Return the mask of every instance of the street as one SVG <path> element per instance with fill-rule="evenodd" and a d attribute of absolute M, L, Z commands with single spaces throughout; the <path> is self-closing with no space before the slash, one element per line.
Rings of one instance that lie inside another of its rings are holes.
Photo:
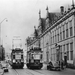
<path fill-rule="evenodd" d="M 45 68 L 40 69 L 42 70 L 36 70 L 38 69 L 35 70 L 27 69 L 25 65 L 23 69 L 11 69 L 13 68 L 9 67 L 9 72 L 4 73 L 4 75 L 75 75 L 75 70 L 73 69 L 67 69 L 60 71 L 50 71 Z"/>
<path fill-rule="evenodd" d="M 75 75 L 75 0 L 0 0 L 0 75 Z M 56 70 L 61 70 L 59 71 L 54 71 Z M 34 68 L 38 68 L 39 69 L 34 69 Z M 17 69 L 14 68 L 18 67 L 17 68 Z M 18 69 L 19 68 L 21 69 Z"/>

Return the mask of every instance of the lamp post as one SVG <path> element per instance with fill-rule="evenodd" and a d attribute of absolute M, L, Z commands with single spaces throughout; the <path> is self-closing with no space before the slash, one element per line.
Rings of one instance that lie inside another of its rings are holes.
<path fill-rule="evenodd" d="M 60 49 L 61 45 L 58 45 L 57 43 L 55 44 L 56 50 L 56 57 L 57 59 L 55 60 L 59 62 L 60 71 L 61 69 L 61 61 L 62 63 L 61 58 L 61 53 Z"/>
<path fill-rule="evenodd" d="M 8 21 L 7 18 L 4 18 L 0 23 L 0 46 L 1 44 L 1 25 L 6 19 L 6 23 Z"/>

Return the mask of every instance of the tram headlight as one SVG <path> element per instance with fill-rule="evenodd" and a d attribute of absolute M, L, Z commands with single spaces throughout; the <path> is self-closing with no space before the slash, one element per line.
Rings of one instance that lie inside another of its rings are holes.
<path fill-rule="evenodd" d="M 15 63 L 15 60 L 13 60 L 13 63 Z"/>

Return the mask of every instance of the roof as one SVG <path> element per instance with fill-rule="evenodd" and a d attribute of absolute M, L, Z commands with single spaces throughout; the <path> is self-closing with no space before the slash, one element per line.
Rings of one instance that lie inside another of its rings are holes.
<path fill-rule="evenodd" d="M 54 13 L 49 13 L 49 21 L 51 24 L 58 19 L 61 15 L 61 13 L 57 12 L 52 12 Z"/>
<path fill-rule="evenodd" d="M 51 12 L 49 13 L 48 13 L 46 18 L 40 18 L 41 22 L 41 24 L 40 24 L 42 28 L 42 33 L 45 29 L 46 23 L 46 19 L 50 18 L 49 19 L 50 27 L 54 22 L 55 20 L 56 22 L 61 15 L 61 13 L 57 12 Z M 39 27 L 39 26 L 38 25 L 38 27 Z"/>

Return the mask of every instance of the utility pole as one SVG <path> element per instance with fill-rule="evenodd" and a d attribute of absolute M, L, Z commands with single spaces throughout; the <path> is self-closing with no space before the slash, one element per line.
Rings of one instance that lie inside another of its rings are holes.
<path fill-rule="evenodd" d="M 4 18 L 0 23 L 0 46 L 1 44 L 1 39 L 2 41 L 1 36 L 1 25 L 6 19 L 6 23 L 8 21 L 7 18 Z"/>

